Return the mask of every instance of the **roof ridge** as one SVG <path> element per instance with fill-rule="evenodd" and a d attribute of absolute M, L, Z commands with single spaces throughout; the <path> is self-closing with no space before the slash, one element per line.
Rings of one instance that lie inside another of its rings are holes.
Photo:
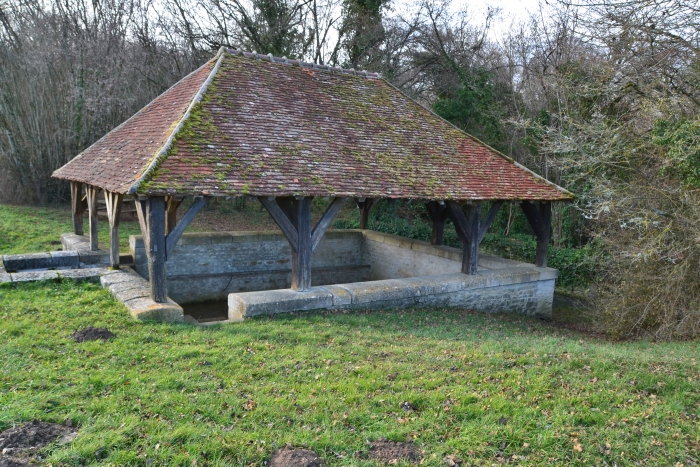
<path fill-rule="evenodd" d="M 305 62 L 299 59 L 289 59 L 286 57 L 278 57 L 271 54 L 262 54 L 255 52 L 249 52 L 231 48 L 228 48 L 224 50 L 231 55 L 237 55 L 261 61 L 264 60 L 271 62 L 291 66 L 296 66 L 302 68 L 308 68 L 316 70 L 323 71 L 330 73 L 338 73 L 345 74 L 373 79 L 383 79 L 381 73 L 375 72 L 370 72 L 363 70 L 356 70 L 353 68 L 334 67 L 329 65 L 322 65 L 312 62 Z"/>
<path fill-rule="evenodd" d="M 216 60 L 215 64 L 208 76 L 195 95 L 185 112 L 169 135 L 162 147 L 151 160 L 146 168 L 135 182 L 129 188 L 126 194 L 133 194 L 137 192 L 141 185 L 147 178 L 160 164 L 166 157 L 176 137 L 190 116 L 193 108 L 202 100 L 203 96 L 214 77 L 217 73 L 224 56 L 224 47 L 221 47 L 215 56 L 206 63 Z"/>

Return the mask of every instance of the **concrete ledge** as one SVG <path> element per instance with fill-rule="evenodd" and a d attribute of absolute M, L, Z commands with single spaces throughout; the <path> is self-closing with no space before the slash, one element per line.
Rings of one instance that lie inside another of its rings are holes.
<path fill-rule="evenodd" d="M 333 308 L 333 294 L 322 287 L 313 287 L 310 291 L 298 292 L 288 289 L 230 294 L 228 299 L 229 307 L 229 319 L 234 320 L 259 315 L 329 308 Z"/>
<path fill-rule="evenodd" d="M 130 268 L 126 267 L 121 269 L 109 271 L 100 278 L 101 285 L 108 289 L 114 298 L 123 303 L 135 319 L 142 320 L 150 320 L 168 322 L 184 322 L 184 312 L 181 306 L 169 299 L 167 303 L 156 303 L 150 297 L 149 283 Z"/>
<path fill-rule="evenodd" d="M 15 273 L 11 273 L 11 278 L 13 283 L 26 282 L 31 282 L 51 280 L 57 280 L 59 277 L 58 272 L 54 270 L 47 270 L 45 271 L 21 272 Z"/>
<path fill-rule="evenodd" d="M 109 264 L 110 257 L 109 251 L 98 249 L 100 250 L 94 251 L 90 250 L 90 240 L 88 236 L 82 235 L 77 235 L 70 233 L 66 233 L 61 236 L 61 241 L 64 251 L 77 252 L 79 257 L 79 266 L 101 264 Z"/>
<path fill-rule="evenodd" d="M 3 257 L 3 261 L 5 269 L 14 272 L 29 269 L 44 269 L 52 267 L 52 258 L 50 253 L 32 253 L 28 254 L 24 254 L 6 255 Z"/>
<path fill-rule="evenodd" d="M 450 306 L 490 312 L 499 311 L 515 312 L 544 317 L 551 317 L 552 301 L 556 271 L 531 267 L 520 267 L 494 270 L 478 275 L 450 274 L 332 285 L 312 288 L 305 292 L 296 292 L 290 289 L 229 294 L 229 320 L 239 320 L 258 315 L 310 310 L 351 308 L 368 309 L 389 308 L 409 306 Z"/>

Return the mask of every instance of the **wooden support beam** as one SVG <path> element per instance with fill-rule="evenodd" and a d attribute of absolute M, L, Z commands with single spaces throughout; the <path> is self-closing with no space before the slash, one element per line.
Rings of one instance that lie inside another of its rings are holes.
<path fill-rule="evenodd" d="M 434 245 L 443 245 L 444 241 L 444 225 L 445 221 L 448 217 L 447 208 L 445 204 L 440 204 L 435 201 L 427 201 L 425 205 L 433 225 L 432 231 L 431 244 Z"/>
<path fill-rule="evenodd" d="M 552 210 L 551 201 L 547 201 L 535 203 L 524 201 L 520 203 L 520 205 L 537 238 L 537 246 L 535 264 L 538 267 L 547 267 L 547 251 L 551 236 L 551 222 Z"/>
<path fill-rule="evenodd" d="M 211 198 L 210 196 L 206 196 L 202 197 L 195 197 L 195 200 L 178 224 L 166 235 L 166 262 L 184 231 L 194 218 L 209 202 Z"/>
<path fill-rule="evenodd" d="M 148 196 L 150 197 L 136 199 L 136 208 L 147 254 L 150 288 L 150 293 L 152 300 L 158 303 L 167 303 L 166 258 L 165 213 L 165 198 L 161 196 Z"/>
<path fill-rule="evenodd" d="M 503 202 L 502 200 L 493 201 L 493 202 L 486 216 L 482 222 L 481 220 L 481 227 L 480 227 L 478 240 L 479 244 L 483 241 L 484 236 L 495 219 L 501 206 L 502 206 Z"/>
<path fill-rule="evenodd" d="M 294 200 L 294 214 L 295 212 L 294 226 L 297 232 L 298 244 L 296 251 L 292 251 L 292 268 L 291 289 L 298 291 L 305 291 L 311 288 L 311 263 L 312 245 L 311 212 L 311 205 L 312 197 L 305 197 L 300 200 Z"/>
<path fill-rule="evenodd" d="M 360 229 L 367 229 L 369 217 L 369 212 L 375 200 L 371 198 L 367 198 L 362 201 L 355 200 L 358 207 L 360 211 Z"/>
<path fill-rule="evenodd" d="M 283 211 L 277 203 L 275 198 L 270 199 L 261 195 L 258 199 L 278 225 L 290 244 L 293 251 L 296 251 L 298 247 L 298 236 L 296 228 L 289 218 Z"/>
<path fill-rule="evenodd" d="M 170 234 L 177 224 L 177 210 L 183 201 L 185 196 L 166 196 L 166 234 Z"/>
<path fill-rule="evenodd" d="M 454 224 L 463 247 L 462 270 L 464 274 L 474 275 L 478 273 L 478 258 L 479 252 L 481 223 L 480 220 L 480 206 L 477 204 L 468 205 L 465 212 L 457 202 L 451 201 L 447 201 L 447 214 Z"/>
<path fill-rule="evenodd" d="M 72 217 L 73 231 L 74 235 L 84 235 L 83 216 L 84 210 L 82 198 L 83 183 L 74 181 L 70 181 Z"/>
<path fill-rule="evenodd" d="M 328 228 L 337 215 L 340 210 L 347 200 L 347 198 L 334 198 L 314 228 L 311 234 L 311 250 L 314 251 Z"/>
<path fill-rule="evenodd" d="M 98 218 L 97 199 L 99 191 L 99 188 L 91 185 L 86 185 L 89 216 L 90 238 L 90 247 L 91 251 L 96 251 L 99 249 L 98 244 Z"/>
<path fill-rule="evenodd" d="M 107 212 L 110 228 L 110 267 L 114 269 L 119 269 L 120 254 L 119 247 L 119 227 L 121 212 L 123 201 L 123 194 L 111 192 L 105 190 L 104 193 Z"/>

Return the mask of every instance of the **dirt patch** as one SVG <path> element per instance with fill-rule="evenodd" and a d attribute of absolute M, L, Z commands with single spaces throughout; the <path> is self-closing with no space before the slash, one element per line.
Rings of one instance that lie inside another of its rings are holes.
<path fill-rule="evenodd" d="M 70 337 L 76 342 L 81 342 L 99 340 L 97 339 L 107 340 L 115 337 L 115 334 L 110 331 L 106 328 L 87 327 L 87 328 L 82 329 L 74 332 Z"/>
<path fill-rule="evenodd" d="M 399 460 L 407 460 L 413 462 L 419 461 L 422 457 L 420 452 L 412 442 L 397 442 L 382 440 L 377 440 L 371 444 L 371 447 L 369 453 L 369 458 L 385 462 L 395 462 Z"/>
<path fill-rule="evenodd" d="M 0 434 L 0 467 L 19 467 L 32 465 L 32 459 L 38 450 L 54 442 L 64 444 L 73 440 L 78 433 L 74 429 L 66 426 L 34 420 L 17 427 L 8 429 Z"/>
<path fill-rule="evenodd" d="M 270 467 L 321 467 L 323 464 L 322 460 L 311 450 L 303 449 L 297 449 L 285 448 L 279 450 L 274 453 L 270 461 Z"/>

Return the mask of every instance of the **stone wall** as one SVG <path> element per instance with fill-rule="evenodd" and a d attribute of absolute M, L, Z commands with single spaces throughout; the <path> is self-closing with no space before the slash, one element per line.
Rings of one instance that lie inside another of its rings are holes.
<path fill-rule="evenodd" d="M 225 299 L 229 293 L 289 288 L 291 283 L 291 250 L 287 241 L 281 233 L 269 232 L 209 232 L 184 234 L 178 242 L 166 264 L 169 297 L 179 303 L 190 303 L 208 300 Z M 369 279 L 370 264 L 363 263 L 363 237 L 361 231 L 341 231 L 328 231 L 312 255 L 312 285 L 320 285 L 363 281 Z M 130 249 L 134 259 L 134 269 L 144 277 L 148 277 L 147 260 L 142 238 L 138 236 L 130 236 Z"/>

